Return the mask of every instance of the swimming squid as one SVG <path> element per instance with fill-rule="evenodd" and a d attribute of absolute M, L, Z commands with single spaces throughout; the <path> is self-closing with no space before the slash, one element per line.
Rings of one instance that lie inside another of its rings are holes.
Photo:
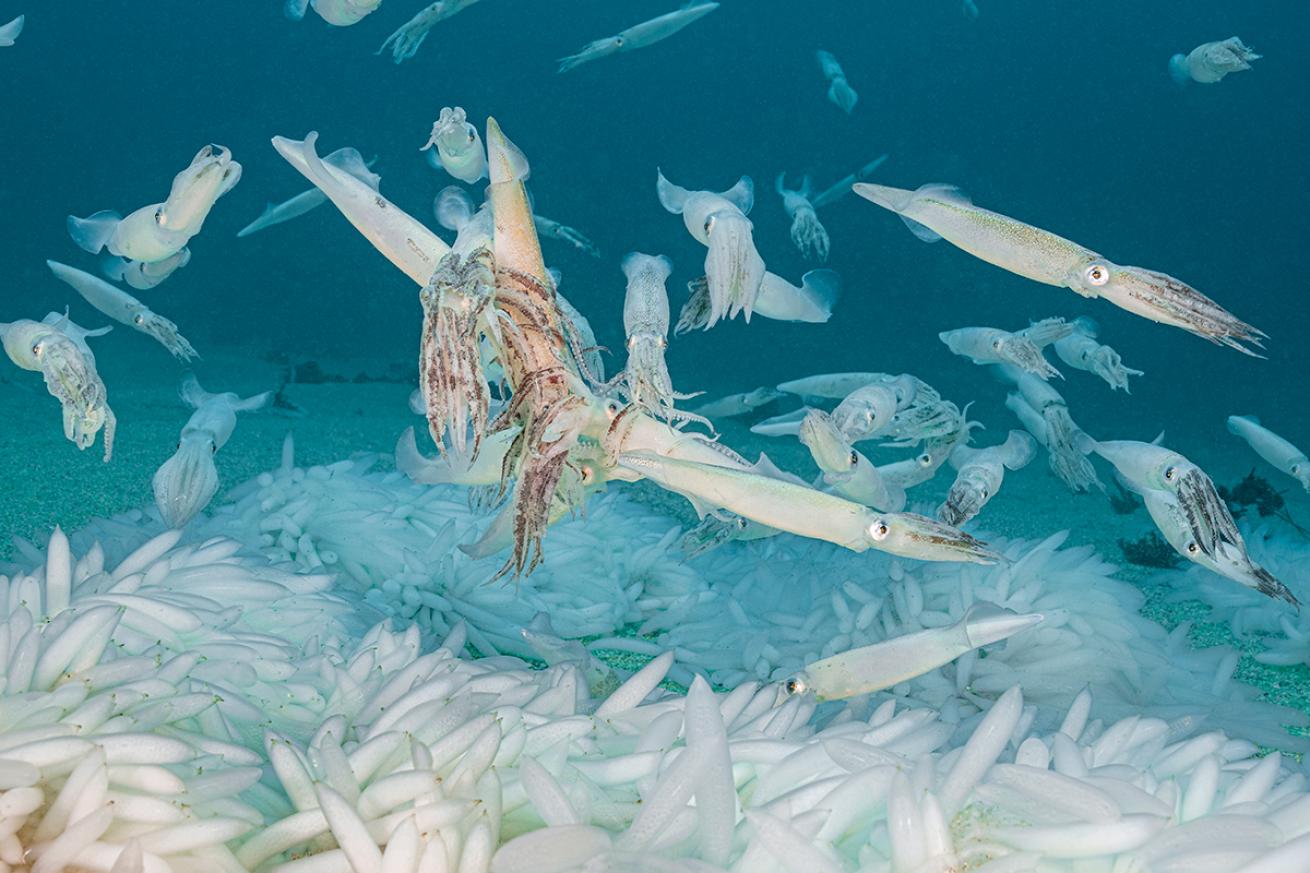
<path fill-rule="evenodd" d="M 987 602 L 977 602 L 955 624 L 908 633 L 873 645 L 853 649 L 806 665 L 802 671 L 784 680 L 784 690 L 789 694 L 813 693 L 819 701 L 841 700 L 893 687 L 951 662 L 970 651 L 1002 641 L 1045 620 L 1045 616 L 1039 613 L 1021 614 Z"/>
<path fill-rule="evenodd" d="M 782 199 L 784 210 L 792 221 L 790 232 L 791 240 L 805 258 L 827 261 L 830 244 L 828 233 L 819 220 L 810 199 L 813 193 L 812 181 L 808 175 L 803 177 L 800 189 L 793 190 L 786 188 L 785 172 L 778 175 L 775 184 L 775 189 Z"/>
<path fill-rule="evenodd" d="M 1063 362 L 1072 367 L 1090 372 L 1100 377 L 1113 389 L 1121 388 L 1129 394 L 1129 376 L 1141 376 L 1143 372 L 1123 365 L 1121 358 L 1114 349 L 1097 341 L 1099 327 L 1093 319 L 1083 316 L 1072 321 L 1073 332 L 1054 343 L 1055 353 Z"/>
<path fill-rule="evenodd" d="M 83 353 L 84 341 L 80 335 L 76 338 L 66 334 L 56 326 L 28 320 L 19 320 L 8 324 L 0 324 L 0 341 L 10 359 L 22 369 L 42 373 L 48 392 L 61 403 L 65 436 L 83 451 L 93 444 L 98 433 L 103 429 L 104 462 L 111 460 L 117 419 L 108 404 L 106 387 L 96 369 L 93 357 Z"/>
<path fill-rule="evenodd" d="M 838 427 L 831 416 L 824 411 L 815 409 L 809 411 L 801 423 L 798 434 L 800 441 L 810 452 L 822 475 L 822 481 L 836 493 L 847 499 L 884 511 L 897 512 L 903 509 L 906 503 L 905 489 L 891 486 L 883 480 L 880 469 L 854 448 Z"/>
<path fill-rule="evenodd" d="M 867 385 L 882 382 L 890 382 L 902 379 L 902 377 L 883 373 L 864 372 L 823 373 L 778 384 L 778 390 L 803 397 L 834 400 L 842 400 L 854 391 Z M 916 390 L 929 387 L 912 377 L 907 377 L 916 382 Z"/>
<path fill-rule="evenodd" d="M 73 287 L 87 302 L 109 317 L 155 339 L 180 361 L 187 361 L 199 357 L 192 345 L 178 333 L 177 324 L 155 313 L 134 297 L 100 278 L 72 267 L 48 259 L 47 264 L 57 278 Z"/>
<path fill-rule="evenodd" d="M 775 437 L 786 436 L 798 436 L 801 423 L 811 410 L 807 405 L 796 409 L 767 418 L 754 424 L 750 428 L 750 432 L 765 436 Z"/>
<path fill-rule="evenodd" d="M 172 256 L 156 262 L 149 262 L 127 259 L 107 254 L 102 255 L 101 270 L 106 277 L 115 281 L 121 281 L 138 290 L 148 290 L 157 286 L 179 269 L 190 263 L 191 255 L 190 249 L 184 247 Z"/>
<path fill-rule="evenodd" d="M 745 175 L 732 188 L 720 193 L 693 191 L 672 184 L 657 170 L 657 192 L 661 203 L 669 213 L 681 215 L 690 234 L 708 248 L 705 266 L 709 306 L 706 328 L 712 327 L 720 318 L 732 319 L 741 311 L 749 322 L 765 273 L 765 265 L 754 244 L 751 221 L 746 217 L 753 205 L 753 181 Z"/>
<path fill-rule="evenodd" d="M 679 548 L 684 558 L 689 559 L 708 552 L 730 542 L 745 542 L 776 536 L 780 531 L 751 520 L 725 512 L 714 514 L 708 514 L 696 525 L 685 532 L 679 542 Z"/>
<path fill-rule="evenodd" d="M 69 215 L 67 223 L 70 236 L 82 248 L 94 255 L 105 249 L 114 255 L 131 260 L 154 263 L 174 256 L 198 233 L 217 199 L 229 191 L 240 179 L 242 166 L 231 158 L 231 152 L 226 147 L 206 145 L 196 155 L 189 166 L 176 175 L 166 201 L 141 207 L 124 218 L 114 211 L 100 211 L 84 219 Z"/>
<path fill-rule="evenodd" d="M 1174 498 L 1186 521 L 1192 539 L 1202 555 L 1212 559 L 1217 557 L 1221 543 L 1245 549 L 1235 521 L 1211 479 L 1201 468 L 1180 454 L 1154 442 L 1150 443 L 1132 440 L 1098 441 L 1083 433 L 1078 436 L 1079 447 L 1084 451 L 1097 454 L 1114 466 L 1121 480 L 1139 495 L 1153 490 L 1166 492 Z"/>
<path fill-rule="evenodd" d="M 943 238 L 980 259 L 1034 281 L 1070 289 L 1084 297 L 1099 298 L 1152 321 L 1178 327 L 1214 343 L 1224 345 L 1252 356 L 1259 356 L 1243 343 L 1261 347 L 1265 334 L 1231 314 L 1209 298 L 1174 277 L 1142 268 L 1115 264 L 1099 254 L 1049 232 L 973 205 L 957 188 L 933 183 L 912 191 L 861 182 L 853 187 L 858 195 L 901 216 L 915 234 L 928 242 Z"/>
<path fill-rule="evenodd" d="M 567 243 L 577 249 L 597 258 L 601 256 L 599 251 L 595 244 L 575 228 L 570 227 L 548 218 L 534 214 L 533 218 L 538 234 L 546 238 L 557 239 Z"/>
<path fill-rule="evenodd" d="M 1244 45 L 1241 39 L 1235 36 L 1225 40 L 1206 43 L 1199 46 L 1186 55 L 1180 53 L 1172 56 L 1169 62 L 1169 71 L 1175 82 L 1182 85 L 1190 81 L 1206 84 L 1218 82 L 1230 73 L 1252 69 L 1250 62 L 1263 57 Z"/>
<path fill-rule="evenodd" d="M 461 107 L 444 107 L 440 112 L 438 119 L 433 125 L 428 142 L 420 150 L 428 152 L 428 160 L 434 167 L 439 166 L 456 179 L 471 184 L 487 175 L 487 155 L 480 136 L 476 127 L 467 121 L 465 110 Z"/>
<path fill-rule="evenodd" d="M 854 183 L 867 181 L 872 175 L 888 158 L 888 154 L 883 154 L 832 185 L 813 198 L 811 202 L 816 209 L 829 204 L 851 193 Z"/>
<path fill-rule="evenodd" d="M 896 413 L 902 408 L 901 399 L 906 393 L 890 383 L 864 385 L 842 399 L 833 412 L 832 417 L 834 425 L 848 441 L 855 442 L 870 439 L 888 427 Z"/>
<path fill-rule="evenodd" d="M 1285 439 L 1262 426 L 1259 419 L 1253 416 L 1234 416 L 1227 418 L 1228 430 L 1245 441 L 1257 455 L 1282 472 L 1297 480 L 1306 491 L 1310 493 L 1310 462 L 1305 454 Z"/>
<path fill-rule="evenodd" d="M 1236 542 L 1222 541 L 1217 544 L 1212 554 L 1203 549 L 1196 539 L 1191 517 L 1177 496 L 1165 490 L 1148 489 L 1139 492 L 1153 521 L 1171 547 L 1181 556 L 1226 578 L 1269 597 L 1281 599 L 1299 608 L 1300 602 L 1285 585 L 1249 556 L 1245 543 L 1239 536 Z"/>
<path fill-rule="evenodd" d="M 819 50 L 815 55 L 825 78 L 830 82 L 827 94 L 829 101 L 849 115 L 852 111 L 858 99 L 857 93 L 852 89 L 840 64 L 830 52 Z"/>
<path fill-rule="evenodd" d="M 172 528 L 182 528 L 210 503 L 220 483 L 213 456 L 229 441 L 235 427 L 237 413 L 263 408 L 273 396 L 271 391 L 243 399 L 231 392 L 212 394 L 204 391 L 193 374 L 187 374 L 181 386 L 181 397 L 194 411 L 182 430 L 176 451 L 154 474 L 152 485 L 156 505 L 165 524 Z"/>
<path fill-rule="evenodd" d="M 1074 329 L 1060 319 L 1046 321 L 1020 332 L 1011 332 L 996 328 L 982 327 L 965 327 L 939 333 L 939 337 L 954 354 L 968 358 L 976 364 L 1010 364 L 1043 380 L 1056 376 L 1063 377 L 1045 358 L 1042 351 L 1043 347 L 1071 333 Z"/>
<path fill-rule="evenodd" d="M 25 15 L 20 15 L 3 25 L 0 25 L 0 47 L 6 47 L 13 46 L 21 33 L 25 23 Z"/>
<path fill-rule="evenodd" d="M 770 403 L 785 395 L 773 388 L 761 387 L 748 392 L 729 395 L 700 405 L 693 410 L 697 414 L 713 419 L 734 417 L 744 415 Z"/>
<path fill-rule="evenodd" d="M 960 531 L 930 519 L 907 513 L 879 513 L 869 507 L 810 488 L 745 470 L 681 460 L 644 452 L 627 452 L 618 457 L 619 466 L 688 498 L 701 516 L 718 507 L 764 525 L 832 543 L 857 552 L 873 549 L 917 560 L 992 564 L 1001 559 L 987 545 Z"/>
<path fill-rule="evenodd" d="M 413 57 L 426 39 L 432 27 L 479 1 L 477 0 L 439 0 L 422 9 L 386 39 L 376 54 L 382 54 L 390 46 L 394 62 L 399 65 L 405 60 Z"/>
<path fill-rule="evenodd" d="M 672 270 L 672 261 L 664 255 L 656 256 L 633 252 L 624 257 L 621 267 L 627 279 L 623 313 L 628 359 L 624 372 L 625 392 L 631 402 L 659 417 L 668 417 L 674 405 L 674 390 L 665 360 L 670 313 L 665 283 Z"/>
<path fill-rule="evenodd" d="M 799 287 L 766 270 L 754 303 L 753 314 L 773 320 L 812 323 L 826 323 L 830 318 L 841 291 L 841 277 L 831 269 L 822 268 L 805 272 Z M 675 336 L 695 329 L 707 329 L 712 306 L 707 278 L 701 277 L 688 283 L 689 297 L 682 309 L 674 329 Z"/>
<path fill-rule="evenodd" d="M 560 59 L 557 73 L 564 73 L 582 64 L 601 58 L 646 47 L 669 37 L 718 8 L 719 2 L 688 3 L 679 9 L 630 27 L 613 36 L 591 42 L 576 54 Z"/>
<path fill-rule="evenodd" d="M 310 0 L 310 5 L 320 17 L 330 24 L 336 26 L 352 26 L 376 10 L 383 0 Z M 301 14 L 303 17 L 303 5 Z"/>
<path fill-rule="evenodd" d="M 1047 449 L 1049 469 L 1075 493 L 1090 491 L 1092 487 L 1104 490 L 1095 470 L 1077 443 L 1082 432 L 1073 421 L 1063 397 L 1048 383 L 1015 368 L 1003 368 L 1002 372 L 1015 383 L 1019 393 L 1007 397 L 1006 406 L 1014 412 L 1028 431 Z"/>
<path fill-rule="evenodd" d="M 285 222 L 301 216 L 327 202 L 327 196 L 315 186 L 279 204 L 268 203 L 261 215 L 237 233 L 237 237 L 245 237 L 271 226 Z M 377 192 L 381 177 L 372 172 L 356 149 L 348 147 L 332 152 L 322 158 L 323 162 L 355 177 L 373 190 Z"/>
<path fill-rule="evenodd" d="M 1024 431 L 1010 430 L 1005 443 L 978 449 L 959 444 L 951 453 L 949 460 L 957 471 L 957 476 L 937 514 L 938 519 L 947 524 L 959 527 L 977 515 L 1001 487 L 1006 469 L 1013 471 L 1023 468 L 1035 457 L 1037 444 L 1036 439 Z"/>
<path fill-rule="evenodd" d="M 94 368 L 95 362 L 94 354 L 86 340 L 90 338 L 104 336 L 113 330 L 112 325 L 96 329 L 87 329 L 71 321 L 66 307 L 65 313 L 49 312 L 40 323 L 54 327 L 70 339 Z"/>

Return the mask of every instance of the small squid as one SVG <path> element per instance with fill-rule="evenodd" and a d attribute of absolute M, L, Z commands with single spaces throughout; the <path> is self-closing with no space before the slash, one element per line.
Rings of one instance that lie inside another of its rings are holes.
<path fill-rule="evenodd" d="M 148 290 L 157 286 L 179 269 L 190 263 L 191 255 L 189 248 L 183 248 L 172 256 L 156 262 L 149 262 L 125 259 L 110 255 L 102 256 L 101 269 L 105 276 L 114 281 L 121 281 L 138 290 Z"/>
<path fill-rule="evenodd" d="M 0 339 L 9 358 L 22 369 L 42 373 L 49 393 L 61 403 L 65 436 L 83 451 L 94 443 L 97 434 L 104 429 L 104 462 L 111 460 L 117 419 L 108 404 L 106 388 L 96 369 L 93 357 L 83 352 L 85 333 L 66 334 L 56 326 L 28 320 L 21 320 L 0 325 Z"/>
<path fill-rule="evenodd" d="M 932 390 L 928 386 L 911 376 L 894 376 L 890 374 L 866 372 L 823 373 L 788 381 L 777 386 L 778 390 L 801 397 L 834 400 L 841 400 L 856 390 L 870 384 L 890 382 L 906 379 L 911 381 L 902 384 L 915 384 L 916 391 L 920 389 Z"/>
<path fill-rule="evenodd" d="M 828 100 L 850 116 L 858 99 L 857 93 L 852 89 L 840 64 L 832 53 L 820 49 L 815 55 L 823 74 L 830 84 L 827 93 Z"/>
<path fill-rule="evenodd" d="M 613 36 L 591 42 L 576 54 L 560 59 L 557 73 L 564 73 L 582 64 L 615 54 L 646 47 L 671 36 L 719 7 L 719 2 L 688 3 L 681 8 L 630 27 Z"/>
<path fill-rule="evenodd" d="M 81 248 L 94 255 L 106 248 L 112 254 L 129 260 L 153 263 L 165 260 L 179 253 L 199 231 L 217 199 L 232 189 L 241 177 L 241 165 L 232 159 L 230 149 L 206 145 L 196 155 L 189 166 L 176 175 L 166 202 L 141 207 L 124 218 L 114 211 L 100 211 L 85 219 L 69 216 L 67 222 L 70 235 Z"/>
<path fill-rule="evenodd" d="M 327 202 L 328 198 L 319 188 L 314 187 L 278 204 L 268 203 L 261 215 L 237 233 L 237 237 L 245 237 L 271 226 L 285 222 L 301 216 Z M 321 160 L 326 165 L 330 165 L 356 178 L 375 191 L 380 187 L 380 177 L 369 169 L 372 162 L 365 163 L 360 153 L 355 148 L 345 147 L 323 156 Z"/>
<path fill-rule="evenodd" d="M 1245 441 L 1258 456 L 1282 472 L 1297 480 L 1306 491 L 1310 493 L 1310 464 L 1305 453 L 1280 436 L 1265 428 L 1255 416 L 1234 416 L 1227 418 L 1228 430 Z"/>
<path fill-rule="evenodd" d="M 155 339 L 180 361 L 187 361 L 199 357 L 195 349 L 179 332 L 175 323 L 155 313 L 134 297 L 96 276 L 54 261 L 46 262 L 57 278 L 73 287 L 87 302 L 109 317 Z"/>
<path fill-rule="evenodd" d="M 428 161 L 434 168 L 439 166 L 456 179 L 471 184 L 487 175 L 487 155 L 477 128 L 467 120 L 465 110 L 461 107 L 445 107 L 440 112 L 438 119 L 433 125 L 428 142 L 420 150 L 428 152 Z"/>
<path fill-rule="evenodd" d="M 799 287 L 766 270 L 754 303 L 753 314 L 773 320 L 812 323 L 825 323 L 829 321 L 841 290 L 841 277 L 831 269 L 822 268 L 805 272 Z M 676 336 L 695 329 L 707 329 L 712 306 L 707 278 L 701 277 L 688 283 L 689 297 L 682 308 L 674 332 Z"/>
<path fill-rule="evenodd" d="M 1062 361 L 1071 367 L 1089 372 L 1101 377 L 1113 389 L 1122 389 L 1129 394 L 1129 377 L 1144 375 L 1143 371 L 1130 368 L 1124 365 L 1118 353 L 1112 348 L 1097 341 L 1099 327 L 1093 319 L 1083 316 L 1072 321 L 1073 332 L 1054 343 L 1055 353 Z"/>
<path fill-rule="evenodd" d="M 747 414 L 784 396 L 783 392 L 767 387 L 760 387 L 748 392 L 729 395 L 700 405 L 693 410 L 697 414 L 713 419 L 736 417 Z"/>
<path fill-rule="evenodd" d="M 901 400 L 906 394 L 891 383 L 869 384 L 857 389 L 842 399 L 832 413 L 833 424 L 847 441 L 857 442 L 873 438 L 886 429 L 898 411 L 904 408 Z"/>
<path fill-rule="evenodd" d="M 970 651 L 1002 641 L 1045 620 L 1045 616 L 1038 613 L 1020 614 L 987 602 L 979 602 L 971 606 L 960 620 L 952 625 L 931 628 L 906 634 L 872 645 L 853 649 L 806 665 L 802 671 L 784 681 L 784 690 L 789 694 L 813 693 L 818 701 L 841 700 L 893 687 L 951 662 Z"/>
<path fill-rule="evenodd" d="M 220 483 L 213 457 L 230 439 L 236 424 L 236 413 L 263 408 L 273 396 L 271 391 L 243 399 L 234 393 L 211 394 L 203 390 L 193 374 L 187 374 L 181 387 L 182 400 L 195 411 L 182 429 L 176 452 L 155 473 L 152 484 L 156 505 L 165 524 L 172 528 L 182 528 L 210 503 Z"/>
<path fill-rule="evenodd" d="M 731 319 L 741 312 L 749 323 L 765 274 L 765 265 L 754 244 L 752 222 L 746 217 L 753 205 L 754 191 L 751 178 L 745 175 L 730 189 L 724 192 L 692 191 L 673 184 L 657 171 L 657 192 L 661 203 L 669 213 L 682 215 L 684 223 L 691 235 L 709 248 L 705 263 L 709 308 L 706 329 L 722 318 Z"/>
<path fill-rule="evenodd" d="M 1010 364 L 1043 380 L 1056 376 L 1063 377 L 1045 358 L 1042 351 L 1043 347 L 1072 332 L 1074 328 L 1058 320 L 1051 320 L 1022 332 L 1011 332 L 996 328 L 982 327 L 966 327 L 940 333 L 939 337 L 954 354 L 968 358 L 976 364 Z"/>
<path fill-rule="evenodd" d="M 1025 467 L 1036 456 L 1036 439 L 1024 431 L 1011 430 L 1004 443 L 979 449 L 960 444 L 950 454 L 950 462 L 957 471 L 957 476 L 943 504 L 938 510 L 937 517 L 944 523 L 959 527 L 977 515 L 1001 487 L 1006 469 L 1014 471 Z"/>
<path fill-rule="evenodd" d="M 1003 370 L 1017 385 L 1018 393 L 1007 396 L 1006 406 L 1013 411 L 1027 430 L 1047 449 L 1049 466 L 1052 472 L 1075 493 L 1089 491 L 1094 487 L 1104 490 L 1094 468 L 1078 445 L 1082 432 L 1073 421 L 1063 397 L 1046 382 L 1016 369 Z"/>
<path fill-rule="evenodd" d="M 599 250 L 592 241 L 576 229 L 545 217 L 533 214 L 534 224 L 539 235 L 545 238 L 557 239 L 567 243 L 577 249 L 597 258 L 601 256 Z"/>
<path fill-rule="evenodd" d="M 665 283 L 672 270 L 672 261 L 664 255 L 656 256 L 633 252 L 624 257 L 621 267 L 628 280 L 623 310 L 628 359 L 624 374 L 625 393 L 634 404 L 659 417 L 667 417 L 672 411 L 675 394 L 665 360 L 670 313 Z"/>
<path fill-rule="evenodd" d="M 20 15 L 3 25 L 0 25 L 0 47 L 8 47 L 13 46 L 20 35 L 23 29 L 25 22 L 25 15 Z"/>
<path fill-rule="evenodd" d="M 889 155 L 883 154 L 863 166 L 854 172 L 844 177 L 820 193 L 812 199 L 812 204 L 816 209 L 827 205 L 851 193 L 855 183 L 867 181 L 878 168 L 888 159 Z"/>
<path fill-rule="evenodd" d="M 819 220 L 810 199 L 814 193 L 810 176 L 803 177 L 801 187 L 795 190 L 786 188 L 786 172 L 777 177 L 774 188 L 782 199 L 784 209 L 792 221 L 790 235 L 792 242 L 805 258 L 826 261 L 829 255 L 830 243 L 828 233 Z"/>
<path fill-rule="evenodd" d="M 897 512 L 902 510 L 906 503 L 905 489 L 891 486 L 883 479 L 880 469 L 854 448 L 827 413 L 817 409 L 809 411 L 801 423 L 798 435 L 801 443 L 809 450 L 822 475 L 822 481 L 836 493 L 848 499 L 882 511 Z"/>
<path fill-rule="evenodd" d="M 1231 73 L 1251 69 L 1251 62 L 1262 57 L 1244 44 L 1241 39 L 1235 36 L 1225 40 L 1206 43 L 1199 46 L 1186 55 L 1180 53 L 1172 56 L 1168 65 L 1171 76 L 1180 86 L 1190 81 L 1206 84 L 1218 82 Z"/>
<path fill-rule="evenodd" d="M 431 28 L 477 2 L 479 0 L 439 0 L 422 9 L 388 37 L 376 53 L 381 54 L 390 47 L 394 63 L 399 64 L 415 55 L 429 34 Z"/>
<path fill-rule="evenodd" d="M 354 25 L 373 12 L 381 5 L 382 0 L 310 0 L 309 4 L 319 16 L 329 24 L 342 27 Z M 303 17 L 305 4 L 299 3 L 300 16 L 290 15 L 294 18 Z M 288 0 L 289 5 L 294 0 Z"/>
<path fill-rule="evenodd" d="M 1138 267 L 1118 265 L 1091 250 L 1049 232 L 973 205 L 957 188 L 933 183 L 912 191 L 859 182 L 853 189 L 862 197 L 899 215 L 916 235 L 927 241 L 947 240 L 975 257 L 1034 281 L 1067 288 L 1087 298 L 1104 298 L 1116 306 L 1153 321 L 1177 327 L 1210 341 L 1258 357 L 1244 342 L 1260 348 L 1265 334 L 1226 311 L 1214 301 L 1172 276 Z"/>

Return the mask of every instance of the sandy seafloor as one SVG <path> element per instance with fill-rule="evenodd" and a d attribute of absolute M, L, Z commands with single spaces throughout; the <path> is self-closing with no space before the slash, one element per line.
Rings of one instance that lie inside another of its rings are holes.
<path fill-rule="evenodd" d="M 0 367 L 0 560 L 11 553 L 13 535 L 42 543 L 55 523 L 72 532 L 90 519 L 152 505 L 151 476 L 176 448 L 178 435 L 190 412 L 179 399 L 178 386 L 185 369 L 149 340 L 119 326 L 110 337 L 92 340 L 119 424 L 113 460 L 102 464 L 100 443 L 82 453 L 62 436 L 58 403 L 46 393 L 39 374 Z M 192 368 L 207 391 L 233 391 L 244 396 L 285 386 L 281 395 L 300 411 L 271 409 L 240 415 L 235 433 L 216 459 L 222 485 L 214 503 L 220 503 L 226 490 L 278 465 L 286 433 L 294 433 L 297 466 L 333 463 L 360 451 L 390 455 L 398 435 L 412 424 L 423 434 L 424 422 L 409 411 L 407 400 L 414 384 L 353 379 L 407 370 L 399 349 L 388 358 L 315 358 L 324 373 L 353 381 L 285 384 L 286 366 L 250 350 L 202 348 L 205 357 Z M 1127 563 L 1118 544 L 1121 539 L 1134 540 L 1155 529 L 1143 508 L 1127 515 L 1114 512 L 1102 496 L 1072 495 L 1047 470 L 1043 453 L 1027 469 L 1007 474 L 1003 488 L 970 527 L 1004 536 L 1038 539 L 1067 528 L 1070 545 L 1089 544 L 1119 568 L 1120 577 L 1145 588 L 1145 614 L 1171 629 L 1184 620 L 1195 620 L 1190 639 L 1198 647 L 1227 643 L 1249 652 L 1259 650 L 1259 640 L 1237 641 L 1225 626 L 1202 620 L 1208 609 L 1198 601 L 1179 601 L 1167 585 L 1153 581 L 1160 571 Z M 1310 496 L 1259 460 L 1240 441 L 1223 433 L 1220 421 L 1214 439 L 1182 448 L 1221 485 L 1233 485 L 1254 468 L 1280 490 L 1294 519 L 1310 527 Z M 793 438 L 768 439 L 748 432 L 750 422 L 799 405 L 789 397 L 749 417 L 719 423 L 723 441 L 751 459 L 764 450 L 781 467 L 810 478 L 817 472 L 805 448 Z M 1261 689 L 1269 700 L 1310 713 L 1310 666 L 1270 667 L 1244 656 L 1235 676 Z M 696 519 L 686 500 L 643 483 L 617 486 L 689 525 Z M 911 491 L 911 509 L 931 513 L 949 489 L 955 472 L 947 466 L 932 481 Z M 995 426 L 975 434 L 975 445 L 990 445 L 1005 437 Z M 879 464 L 907 453 L 870 449 L 868 443 L 860 445 Z M 430 453 L 431 445 L 420 436 L 420 447 Z"/>

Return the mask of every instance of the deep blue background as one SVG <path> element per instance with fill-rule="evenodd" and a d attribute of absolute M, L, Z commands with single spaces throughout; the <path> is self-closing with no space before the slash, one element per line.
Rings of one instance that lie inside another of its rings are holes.
<path fill-rule="evenodd" d="M 977 0 L 982 17 L 967 21 L 957 0 L 873 2 L 734 0 L 664 43 L 556 75 L 555 60 L 588 42 L 670 9 L 672 0 L 485 0 L 438 26 L 415 58 L 398 67 L 372 52 L 425 0 L 391 0 L 354 28 L 331 28 L 312 13 L 299 24 L 282 18 L 280 0 L 15 3 L 0 0 L 0 22 L 26 10 L 27 30 L 0 60 L 0 320 L 39 316 L 71 296 L 44 268 L 48 256 L 92 269 L 64 233 L 64 216 L 162 201 L 172 177 L 206 141 L 230 146 L 246 172 L 192 243 L 193 263 L 144 299 L 178 322 L 197 345 L 223 343 L 311 356 L 372 349 L 383 359 L 409 360 L 419 335 L 415 288 L 328 208 L 244 240 L 233 235 L 271 200 L 280 201 L 306 186 L 267 144 L 270 137 L 320 130 L 322 153 L 345 144 L 378 156 L 384 194 L 429 224 L 432 196 L 451 180 L 427 168 L 418 151 L 442 105 L 463 105 L 475 119 L 492 113 L 531 159 L 537 211 L 579 228 L 600 244 L 602 260 L 547 242 L 547 261 L 564 272 L 563 290 L 591 319 L 602 341 L 621 350 L 622 254 L 633 249 L 671 255 L 677 268 L 669 286 L 675 314 L 705 254 L 654 195 L 655 167 L 689 188 L 724 189 L 745 172 L 757 180 L 756 241 L 771 270 L 795 280 L 807 267 L 793 247 L 772 181 L 779 171 L 813 172 L 820 188 L 884 151 L 892 154 L 878 180 L 910 189 L 930 180 L 958 184 L 983 205 L 1067 236 L 1116 260 L 1178 275 L 1270 334 L 1270 361 L 1255 361 L 1062 290 L 1034 284 L 979 262 L 946 244 L 922 245 L 891 215 L 853 196 L 821 212 L 847 291 L 828 326 L 736 322 L 672 342 L 669 361 L 680 389 L 739 390 L 825 369 L 913 370 L 961 401 L 979 396 L 984 418 L 1005 421 L 988 374 L 947 353 L 935 333 L 971 323 L 1016 328 L 1042 316 L 1093 314 L 1128 363 L 1147 371 L 1130 398 L 1111 397 L 1100 382 L 1074 373 L 1066 389 L 1077 418 L 1099 436 L 1113 414 L 1115 436 L 1149 437 L 1166 422 L 1217 436 L 1228 412 L 1261 411 L 1290 436 L 1310 435 L 1304 411 L 1310 313 L 1307 307 L 1307 122 L 1304 58 L 1310 5 L 1178 0 L 1053 3 L 1048 0 Z M 1267 58 L 1217 85 L 1178 89 L 1165 72 L 1169 54 L 1237 34 Z M 819 47 L 836 54 L 861 98 L 851 118 L 829 103 L 813 52 Z"/>

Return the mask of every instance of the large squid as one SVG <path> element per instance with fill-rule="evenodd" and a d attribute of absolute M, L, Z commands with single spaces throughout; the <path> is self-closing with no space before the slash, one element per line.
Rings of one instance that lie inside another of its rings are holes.
<path fill-rule="evenodd" d="M 1123 309 L 1156 322 L 1179 327 L 1202 338 L 1258 357 L 1245 343 L 1260 347 L 1265 334 L 1232 315 L 1212 300 L 1176 278 L 1144 268 L 1117 265 L 1097 253 L 1047 231 L 973 205 L 956 187 L 931 183 L 913 191 L 860 182 L 853 187 L 858 195 L 899 215 L 916 235 L 929 242 L 945 239 L 982 260 L 1038 282 L 1069 288 L 1085 298 L 1103 298 Z"/>

